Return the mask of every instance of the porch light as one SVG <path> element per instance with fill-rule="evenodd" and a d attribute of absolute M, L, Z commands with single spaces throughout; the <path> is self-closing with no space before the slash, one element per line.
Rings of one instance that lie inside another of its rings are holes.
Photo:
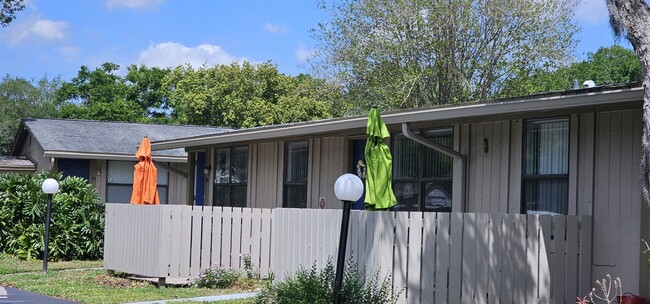
<path fill-rule="evenodd" d="M 44 180 L 41 188 L 44 193 L 47 194 L 46 219 L 45 226 L 44 252 L 43 255 L 43 272 L 47 272 L 48 261 L 49 237 L 50 215 L 51 207 L 52 195 L 59 191 L 59 183 L 55 179 L 49 178 Z"/>
<path fill-rule="evenodd" d="M 364 189 L 364 185 L 360 178 L 353 174 L 344 174 L 336 180 L 334 187 L 334 191 L 337 198 L 343 202 L 344 206 L 342 217 L 340 238 L 337 263 L 335 283 L 335 304 L 343 303 L 342 294 L 340 293 L 342 286 L 345 256 L 351 204 L 361 198 Z"/>

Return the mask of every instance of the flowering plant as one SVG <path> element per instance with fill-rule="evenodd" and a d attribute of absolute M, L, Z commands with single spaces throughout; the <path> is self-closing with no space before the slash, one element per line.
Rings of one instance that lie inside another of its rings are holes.
<path fill-rule="evenodd" d="M 229 268 L 219 267 L 211 267 L 213 268 L 206 269 L 200 273 L 198 278 L 195 282 L 195 286 L 202 288 L 217 288 L 221 289 L 230 287 L 236 282 L 240 275 L 237 271 Z"/>

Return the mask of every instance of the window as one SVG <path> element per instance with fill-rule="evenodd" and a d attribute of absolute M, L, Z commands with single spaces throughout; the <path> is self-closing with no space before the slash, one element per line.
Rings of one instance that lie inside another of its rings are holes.
<path fill-rule="evenodd" d="M 392 154 L 393 158 L 393 188 L 398 204 L 392 208 L 398 211 L 420 211 L 447 212 L 451 211 L 451 198 L 453 167 L 453 158 L 440 152 L 415 142 L 400 134 L 393 136 Z M 420 131 L 416 133 L 438 144 L 453 148 L 453 130 L 449 128 Z"/>
<path fill-rule="evenodd" d="M 247 207 L 247 184 L 248 174 L 247 170 L 248 160 L 248 147 L 244 146 L 243 147 L 221 148 L 216 150 L 214 161 L 215 166 L 214 170 L 213 195 L 213 206 Z"/>
<path fill-rule="evenodd" d="M 106 203 L 130 203 L 133 187 L 133 178 L 135 162 L 121 161 L 108 161 L 107 174 L 106 199 Z M 168 171 L 158 168 L 157 167 L 158 177 L 157 176 L 159 200 L 161 204 L 167 204 L 168 180 Z"/>
<path fill-rule="evenodd" d="M 308 148 L 309 144 L 308 141 L 303 141 L 299 142 L 289 142 L 285 144 L 284 180 L 283 199 L 283 207 L 288 208 L 306 208 L 307 204 L 307 188 L 308 166 Z"/>
<path fill-rule="evenodd" d="M 522 208 L 524 213 L 539 212 L 548 212 L 562 214 L 567 214 L 568 206 L 568 163 L 569 141 L 569 118 L 557 118 L 555 119 L 548 119 L 530 120 L 525 122 L 523 156 L 523 172 L 522 177 L 523 181 Z"/>

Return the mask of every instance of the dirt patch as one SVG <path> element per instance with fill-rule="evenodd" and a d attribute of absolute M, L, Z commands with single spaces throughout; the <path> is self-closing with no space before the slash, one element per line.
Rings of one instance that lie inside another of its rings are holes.
<path fill-rule="evenodd" d="M 138 281 L 120 277 L 108 275 L 109 274 L 101 274 L 94 278 L 88 279 L 92 282 L 103 286 L 115 288 L 124 288 L 139 287 L 143 287 L 151 285 L 149 282 Z"/>

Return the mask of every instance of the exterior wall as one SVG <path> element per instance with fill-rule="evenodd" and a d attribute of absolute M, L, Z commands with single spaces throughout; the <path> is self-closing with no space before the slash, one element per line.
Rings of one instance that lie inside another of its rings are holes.
<path fill-rule="evenodd" d="M 172 172 L 169 172 L 168 184 L 168 204 L 179 205 L 184 205 L 188 204 L 187 200 L 188 186 L 188 178 L 176 174 Z M 186 163 L 171 163 L 170 165 L 172 168 L 180 170 L 189 174 L 189 165 Z"/>
<path fill-rule="evenodd" d="M 249 173 L 249 200 L 248 205 L 253 208 L 273 208 L 282 206 L 282 195 L 281 197 L 283 164 L 281 149 L 283 149 L 283 142 L 253 144 L 249 146 L 249 151 L 251 162 Z"/>
<path fill-rule="evenodd" d="M 340 205 L 334 194 L 333 186 L 335 181 L 340 175 L 349 171 L 350 164 L 349 147 L 349 140 L 345 137 L 323 137 L 310 140 L 309 151 L 308 191 L 307 196 L 309 200 L 307 204 L 308 208 L 319 208 L 319 201 L 322 196 L 327 201 L 326 208 L 331 209 L 338 209 Z M 254 208 L 271 208 L 282 207 L 282 197 L 284 166 L 284 142 L 263 143 L 251 144 L 249 149 L 250 161 L 248 206 Z"/>
<path fill-rule="evenodd" d="M 36 164 L 36 172 L 46 171 L 50 169 L 50 160 L 43 156 L 44 150 L 35 138 L 30 134 L 28 134 L 27 137 L 19 151 L 20 151 L 18 156 L 23 156 L 27 157 L 31 160 Z"/>
<path fill-rule="evenodd" d="M 319 138 L 313 140 L 312 165 L 309 172 L 311 183 L 308 192 L 308 197 L 307 208 L 318 209 L 320 197 L 325 198 L 326 204 L 326 209 L 340 209 L 343 205 L 336 197 L 334 193 L 334 184 L 337 178 L 342 174 L 351 172 L 349 146 L 349 140 L 345 137 L 325 137 Z"/>
<path fill-rule="evenodd" d="M 469 162 L 467 186 L 468 186 L 467 212 L 492 213 L 508 213 L 519 206 L 518 202 L 509 199 L 508 191 L 510 187 L 508 183 L 510 166 L 516 164 L 509 159 L 517 155 L 510 155 L 511 121 L 497 121 L 495 122 L 476 123 L 469 125 L 463 125 L 463 129 L 469 128 L 469 138 L 464 141 L 469 144 L 467 158 Z M 518 128 L 521 124 L 515 124 Z"/>
<path fill-rule="evenodd" d="M 621 278 L 625 291 L 640 293 L 646 297 L 650 296 L 646 287 L 637 285 L 641 280 L 642 269 L 648 267 L 641 257 L 641 239 L 646 237 L 647 232 L 642 232 L 641 220 L 647 217 L 648 209 L 642 197 L 640 174 L 642 119 L 642 109 L 620 111 L 602 112 L 596 114 L 594 166 L 593 213 L 594 222 L 593 235 L 593 280 L 601 278 L 608 274 Z"/>
<path fill-rule="evenodd" d="M 90 167 L 90 179 L 89 183 L 93 185 L 96 189 L 101 198 L 101 202 L 105 203 L 106 190 L 106 186 L 107 160 L 91 160 Z"/>

